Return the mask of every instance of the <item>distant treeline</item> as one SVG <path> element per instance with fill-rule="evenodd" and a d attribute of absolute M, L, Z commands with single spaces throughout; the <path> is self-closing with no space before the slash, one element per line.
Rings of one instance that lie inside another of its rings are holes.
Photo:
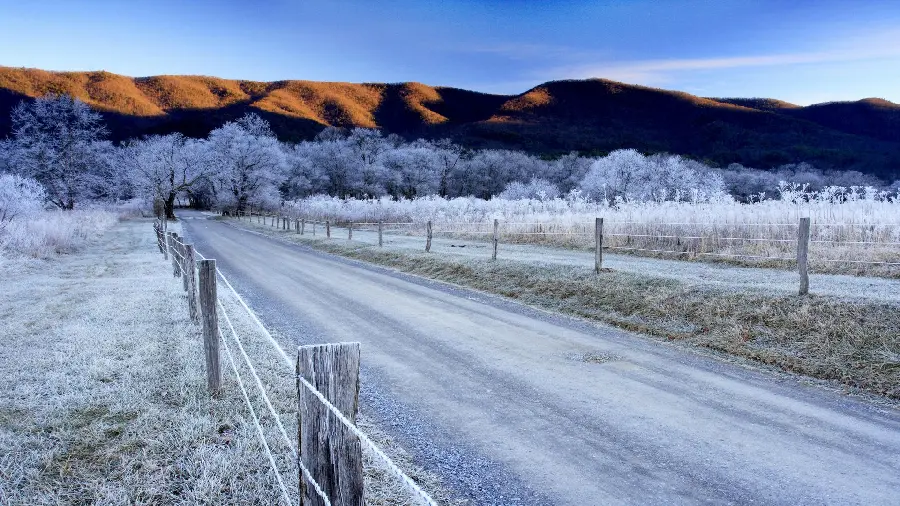
<path fill-rule="evenodd" d="M 22 101 L 12 112 L 13 135 L 0 142 L 0 171 L 35 180 L 44 188 L 48 202 L 69 210 L 82 201 L 98 199 L 117 200 L 139 198 L 161 200 L 170 214 L 176 198 L 186 197 L 199 206 L 238 210 L 249 205 L 276 207 L 282 202 L 319 194 L 348 198 L 390 197 L 404 200 L 429 195 L 453 198 L 462 196 L 548 199 L 573 194 L 598 202 L 649 201 L 705 201 L 735 198 L 742 201 L 777 197 L 782 182 L 809 186 L 810 191 L 832 186 L 869 186 L 884 190 L 898 186 L 855 171 L 822 171 L 806 163 L 784 165 L 765 170 L 732 164 L 720 169 L 674 154 L 645 155 L 633 149 L 616 150 L 604 156 L 589 157 L 573 152 L 550 160 L 517 150 L 467 149 L 448 140 L 406 140 L 396 135 L 383 135 L 380 130 L 326 128 L 310 141 L 287 143 L 277 140 L 267 121 L 252 113 L 223 125 L 203 139 L 191 139 L 177 133 L 145 137 L 114 144 L 106 140 L 107 131 L 100 115 L 81 102 L 68 96 L 49 96 L 33 101 Z"/>

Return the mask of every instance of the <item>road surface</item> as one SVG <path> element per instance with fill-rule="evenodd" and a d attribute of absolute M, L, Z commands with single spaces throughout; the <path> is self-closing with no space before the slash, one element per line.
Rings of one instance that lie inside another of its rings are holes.
<path fill-rule="evenodd" d="M 185 214 L 184 233 L 203 255 L 217 259 L 219 266 L 258 311 L 265 323 L 298 342 L 361 341 L 363 362 L 362 409 L 410 451 L 417 462 L 440 475 L 451 489 L 474 504 L 548 504 L 571 505 L 639 504 L 898 504 L 900 496 L 900 411 L 876 406 L 782 376 L 748 369 L 611 328 L 540 312 L 502 299 L 405 276 L 261 236 L 197 214 Z"/>

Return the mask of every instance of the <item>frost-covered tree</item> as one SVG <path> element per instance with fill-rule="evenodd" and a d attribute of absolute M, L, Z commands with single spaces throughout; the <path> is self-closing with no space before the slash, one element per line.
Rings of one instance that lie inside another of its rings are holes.
<path fill-rule="evenodd" d="M 0 174 L 13 172 L 13 161 L 12 159 L 14 151 L 13 139 L 0 139 Z"/>
<path fill-rule="evenodd" d="M 242 211 L 250 204 L 273 206 L 280 202 L 279 186 L 283 180 L 286 167 L 286 158 L 281 146 L 267 122 L 255 114 L 251 113 L 236 121 L 230 122 L 211 132 L 208 138 L 209 159 L 215 166 L 214 187 L 218 205 L 223 208 L 228 208 Z"/>
<path fill-rule="evenodd" d="M 165 216 L 169 219 L 174 219 L 174 206 L 178 196 L 189 193 L 200 181 L 209 176 L 211 166 L 204 141 L 189 139 L 177 132 L 163 136 L 153 136 L 130 144 L 127 148 L 134 188 L 141 195 L 153 200 L 163 201 Z"/>
<path fill-rule="evenodd" d="M 439 175 L 438 190 L 439 196 L 444 197 L 449 196 L 452 175 L 457 172 L 458 168 L 466 162 L 468 158 L 468 153 L 461 147 L 455 144 L 448 139 L 442 139 L 432 144 L 436 165 L 436 169 Z"/>
<path fill-rule="evenodd" d="M 386 193 L 385 184 L 389 178 L 383 163 L 383 155 L 393 148 L 392 143 L 381 135 L 381 131 L 373 129 L 354 128 L 348 137 L 347 141 L 355 168 L 360 173 L 361 185 L 356 192 L 371 197 L 379 197 Z"/>
<path fill-rule="evenodd" d="M 18 174 L 33 178 L 43 185 L 49 200 L 62 209 L 74 209 L 77 200 L 87 198 L 97 183 L 95 173 L 105 145 L 100 142 L 107 134 L 101 116 L 81 101 L 66 95 L 49 95 L 30 102 L 22 101 L 12 110 L 13 152 L 13 164 Z"/>
<path fill-rule="evenodd" d="M 592 159 L 579 156 L 578 153 L 573 151 L 548 164 L 548 170 L 546 177 L 549 181 L 557 185 L 561 192 L 567 193 L 578 186 L 589 170 L 593 161 Z"/>
<path fill-rule="evenodd" d="M 454 183 L 451 187 L 450 196 L 473 196 L 486 199 L 503 191 L 508 183 L 518 179 L 527 180 L 534 176 L 536 159 L 523 153 L 504 150 L 482 150 L 475 153 L 471 158 L 459 166 L 454 173 Z"/>
<path fill-rule="evenodd" d="M 724 182 L 720 174 L 701 163 L 683 158 L 677 155 L 654 155 L 647 157 L 634 150 L 615 150 L 605 157 L 595 160 L 587 174 L 579 185 L 579 189 L 590 198 L 599 201 L 662 201 L 666 200 L 687 201 L 704 201 L 726 197 Z"/>
<path fill-rule="evenodd" d="M 30 215 L 40 211 L 46 201 L 46 194 L 41 184 L 34 180 L 13 174 L 0 174 L 0 233 L 4 230 L 7 224 L 17 217 Z"/>
<path fill-rule="evenodd" d="M 439 190 L 441 163 L 437 155 L 437 151 L 431 143 L 423 140 L 418 141 L 390 150 L 383 155 L 383 164 L 386 169 L 389 179 L 386 183 L 388 191 L 394 197 L 411 199 L 417 197 L 437 194 Z"/>

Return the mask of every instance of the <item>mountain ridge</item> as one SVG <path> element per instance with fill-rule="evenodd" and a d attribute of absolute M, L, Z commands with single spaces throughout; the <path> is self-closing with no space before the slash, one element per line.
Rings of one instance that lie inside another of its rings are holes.
<path fill-rule="evenodd" d="M 0 137 L 9 134 L 9 111 L 18 101 L 53 93 L 67 93 L 103 112 L 115 141 L 142 135 L 178 131 L 190 136 L 203 136 L 224 122 L 252 111 L 266 117 L 282 140 L 309 139 L 326 126 L 379 128 L 408 137 L 448 137 L 468 146 L 522 149 L 550 156 L 572 150 L 593 154 L 629 146 L 647 152 L 669 151 L 721 164 L 736 162 L 764 168 L 805 160 L 825 168 L 854 169 L 882 177 L 896 177 L 900 168 L 900 104 L 876 98 L 801 106 L 770 98 L 712 98 L 601 79 L 548 81 L 516 95 L 501 95 L 413 82 L 395 83 L 353 83 L 286 80 L 267 82 L 225 79 L 207 76 L 162 76 L 128 77 L 103 71 L 61 72 L 0 66 Z"/>

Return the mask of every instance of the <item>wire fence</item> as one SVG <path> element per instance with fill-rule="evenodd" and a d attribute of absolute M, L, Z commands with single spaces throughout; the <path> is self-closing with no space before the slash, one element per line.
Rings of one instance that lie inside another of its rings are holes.
<path fill-rule="evenodd" d="M 612 221 L 604 220 L 601 249 L 612 253 L 709 262 L 720 262 L 750 266 L 791 268 L 798 262 L 797 253 L 801 239 L 799 223 L 734 223 L 710 221 L 686 222 L 680 221 L 662 222 Z M 421 238 L 429 252 L 433 242 L 435 247 L 489 249 L 492 242 L 515 246 L 548 246 L 591 251 L 596 248 L 596 234 L 594 222 L 468 222 L 355 222 L 323 216 L 281 216 L 277 214 L 259 214 L 243 218 L 281 225 L 285 230 L 308 234 L 310 225 L 325 229 L 325 238 L 344 234 L 357 241 L 382 244 L 387 235 L 389 242 L 397 242 L 398 238 Z M 807 247 L 808 267 L 812 272 L 900 277 L 900 223 L 810 223 Z"/>
<path fill-rule="evenodd" d="M 229 340 L 216 324 L 215 334 L 217 338 L 215 345 L 220 342 L 246 405 L 266 457 L 270 465 L 274 481 L 280 492 L 281 501 L 288 506 L 296 504 L 288 490 L 285 479 L 267 439 L 260 416 L 250 399 L 247 384 L 253 383 L 286 448 L 290 450 L 299 474 L 311 487 L 317 499 L 326 506 L 350 504 L 342 494 L 334 492 L 335 483 L 331 483 L 327 486 L 314 476 L 314 472 L 304 465 L 299 445 L 291 438 L 271 400 L 268 391 L 244 345 L 244 341 L 232 321 L 233 317 L 218 296 L 211 303 L 214 313 L 221 314 L 227 327 Z M 384 468 L 408 489 L 411 498 L 424 505 L 436 506 L 435 501 L 384 452 L 319 390 L 300 374 L 294 371 L 295 362 L 273 336 L 224 274 L 213 264 L 215 278 L 220 279 L 240 308 L 296 378 L 298 387 L 309 393 L 344 427 L 348 430 L 383 464 Z M 211 261 L 175 234 L 167 231 L 164 224 L 157 222 L 154 226 L 160 251 L 171 259 L 175 275 L 183 278 L 189 301 L 192 297 L 203 298 L 205 291 L 200 267 L 193 260 L 195 256 L 203 262 Z M 246 382 L 239 370 L 238 363 L 242 363 L 250 374 Z M 201 287 L 197 291 L 195 281 L 200 274 Z M 192 311 L 191 318 L 200 320 Z"/>

